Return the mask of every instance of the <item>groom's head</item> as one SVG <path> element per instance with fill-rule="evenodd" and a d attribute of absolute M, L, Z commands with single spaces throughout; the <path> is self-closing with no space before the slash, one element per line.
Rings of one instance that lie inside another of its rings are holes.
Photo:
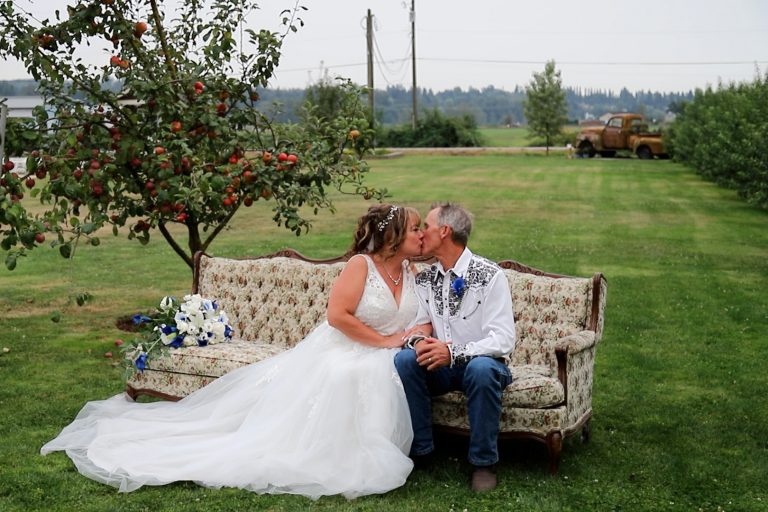
<path fill-rule="evenodd" d="M 462 249 L 466 246 L 471 232 L 473 219 L 471 214 L 461 206 L 451 203 L 435 203 L 426 217 L 424 224 L 422 254 L 438 256 L 450 247 L 454 249 L 458 247 Z"/>

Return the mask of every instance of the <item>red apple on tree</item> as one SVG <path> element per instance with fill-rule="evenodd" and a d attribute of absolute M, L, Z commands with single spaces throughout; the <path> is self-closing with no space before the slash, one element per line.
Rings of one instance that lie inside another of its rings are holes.
<path fill-rule="evenodd" d="M 140 37 L 147 31 L 148 27 L 147 23 L 143 21 L 140 21 L 134 24 L 134 34 L 136 37 Z"/>
<path fill-rule="evenodd" d="M 131 239 L 150 241 L 149 231 L 158 231 L 190 267 L 194 252 L 205 249 L 232 218 L 232 213 L 240 204 L 251 205 L 263 196 L 275 201 L 276 223 L 302 233 L 312 223 L 298 211 L 299 205 L 325 208 L 329 202 L 323 189 L 307 194 L 314 184 L 290 168 L 298 163 L 286 148 L 300 148 L 302 163 L 309 167 L 326 169 L 335 187 L 354 182 L 368 169 L 356 156 L 325 148 L 324 140 L 345 140 L 352 126 L 362 126 L 361 103 L 343 103 L 333 115 L 301 130 L 285 130 L 257 106 L 258 90 L 270 81 L 282 53 L 281 37 L 256 30 L 224 50 L 214 34 L 223 35 L 243 22 L 242 13 L 226 6 L 255 6 L 258 0 L 204 0 L 200 5 L 221 7 L 216 19 L 174 15 L 195 12 L 195 7 L 179 7 L 179 14 L 164 10 L 163 2 L 150 2 L 157 12 L 144 0 L 80 0 L 65 20 L 54 20 L 41 29 L 12 2 L 1 2 L 2 18 L 17 24 L 0 45 L 0 62 L 13 58 L 23 61 L 32 75 L 38 78 L 39 90 L 50 108 L 50 115 L 32 119 L 22 130 L 22 138 L 29 143 L 30 167 L 19 177 L 8 176 L 13 164 L 0 159 L 2 194 L 19 203 L 25 191 L 47 201 L 30 213 L 22 203 L 17 207 L 32 215 L 1 215 L 7 211 L 0 195 L 0 242 L 12 248 L 2 253 L 6 266 L 14 266 L 16 258 L 32 248 L 37 230 L 57 239 L 53 246 L 72 242 L 76 221 L 94 228 L 123 228 Z M 111 48 L 96 64 L 84 63 L 79 49 L 82 44 Z M 351 84 L 341 91 L 350 101 L 359 96 L 360 90 Z M 102 87 L 105 77 L 117 78 L 116 87 Z M 60 94 L 76 83 L 77 97 Z M 282 151 L 280 164 L 285 173 L 277 177 L 274 170 Z M 172 233 L 162 227 L 168 222 L 178 223 Z M 51 228 L 41 229 L 40 218 L 50 221 Z"/>

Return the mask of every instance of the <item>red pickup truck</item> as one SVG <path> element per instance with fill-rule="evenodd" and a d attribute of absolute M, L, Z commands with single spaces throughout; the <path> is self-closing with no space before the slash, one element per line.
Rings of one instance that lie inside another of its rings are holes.
<path fill-rule="evenodd" d="M 578 134 L 574 145 L 577 155 L 590 158 L 598 154 L 604 157 L 614 157 L 618 151 L 629 151 L 642 159 L 663 158 L 669 158 L 664 146 L 661 132 L 649 132 L 647 123 L 642 115 L 629 113 L 616 114 L 609 118 L 604 126 L 584 128 Z"/>

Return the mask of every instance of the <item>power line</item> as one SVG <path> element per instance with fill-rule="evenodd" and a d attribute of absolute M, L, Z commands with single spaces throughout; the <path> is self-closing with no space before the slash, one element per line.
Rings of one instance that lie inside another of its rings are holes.
<path fill-rule="evenodd" d="M 768 60 L 745 60 L 743 61 L 702 61 L 648 62 L 588 61 L 556 61 L 558 65 L 591 66 L 659 66 L 663 67 L 670 66 L 700 66 L 768 64 Z M 436 57 L 417 57 L 417 61 L 432 62 L 461 63 L 494 64 L 525 65 L 544 65 L 548 61 L 520 60 L 440 58 Z M 328 68 L 345 68 L 363 66 L 367 63 L 350 63 L 335 65 L 327 65 Z M 381 60 L 382 63 L 399 63 L 404 64 L 409 58 Z M 292 69 L 280 69 L 280 72 L 303 72 L 314 68 L 294 68 Z"/>
<path fill-rule="evenodd" d="M 610 61 L 600 62 L 578 61 L 557 61 L 557 65 L 602 66 L 691 66 L 714 65 L 734 65 L 757 64 L 766 64 L 768 61 L 754 60 L 746 61 L 695 61 L 663 62 L 626 62 Z M 546 64 L 546 61 L 507 60 L 485 59 L 468 59 L 419 57 L 418 60 L 425 61 L 462 63 L 482 63 L 505 64 L 522 64 L 526 65 L 535 64 L 539 65 Z"/>

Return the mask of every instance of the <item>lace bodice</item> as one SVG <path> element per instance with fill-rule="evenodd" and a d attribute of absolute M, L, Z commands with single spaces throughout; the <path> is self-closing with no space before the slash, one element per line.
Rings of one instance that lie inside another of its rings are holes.
<path fill-rule="evenodd" d="M 413 274 L 409 271 L 409 263 L 406 259 L 403 263 L 403 287 L 399 307 L 383 276 L 378 271 L 372 259 L 367 255 L 361 255 L 367 260 L 368 270 L 364 291 L 356 310 L 355 315 L 363 322 L 382 334 L 386 335 L 403 330 L 411 325 L 418 311 L 418 303 L 415 291 Z"/>

